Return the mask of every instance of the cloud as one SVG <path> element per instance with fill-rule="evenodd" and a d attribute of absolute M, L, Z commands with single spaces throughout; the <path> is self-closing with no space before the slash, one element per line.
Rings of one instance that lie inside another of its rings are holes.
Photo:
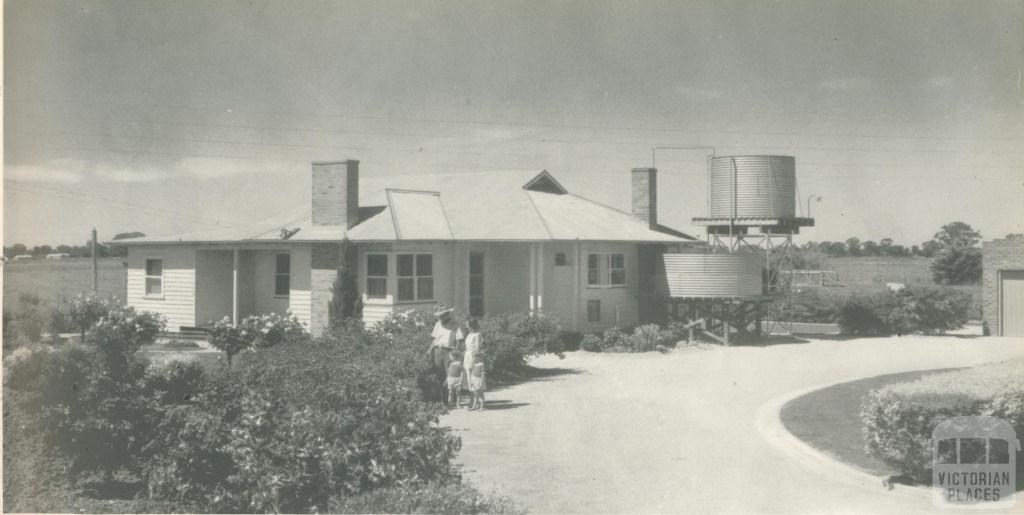
<path fill-rule="evenodd" d="M 99 179 L 122 183 L 130 183 L 153 182 L 165 179 L 171 176 L 168 172 L 151 168 L 130 168 L 118 167 L 98 166 L 93 171 L 93 176 Z"/>
<path fill-rule="evenodd" d="M 289 173 L 296 172 L 298 167 L 308 171 L 309 164 L 307 163 L 301 165 L 297 162 L 276 160 L 248 160 L 244 161 L 218 158 L 196 157 L 190 157 L 182 160 L 175 169 L 176 174 L 187 175 L 201 179 L 215 179 L 248 174 L 254 174 L 259 175 Z"/>
<path fill-rule="evenodd" d="M 103 181 L 117 183 L 145 183 L 161 181 L 177 177 L 188 177 L 202 179 L 216 179 L 247 174 L 290 173 L 296 172 L 296 164 L 274 160 L 262 161 L 256 160 L 244 161 L 214 158 L 188 158 L 167 165 L 145 164 L 126 164 L 106 162 L 92 163 L 75 159 L 50 160 L 40 164 L 29 164 L 9 165 L 4 167 L 4 180 L 32 183 L 65 184 L 75 184 L 86 180 Z"/>
<path fill-rule="evenodd" d="M 85 175 L 79 170 L 69 169 L 66 165 L 62 166 L 51 161 L 50 163 L 43 165 L 14 165 L 4 166 L 4 180 L 8 180 L 22 182 L 28 182 L 58 184 L 74 184 L 82 181 Z"/>
<path fill-rule="evenodd" d="M 818 85 L 824 89 L 834 91 L 862 91 L 872 89 L 874 85 L 869 79 L 862 77 L 844 77 L 842 78 L 827 78 L 822 80 Z"/>

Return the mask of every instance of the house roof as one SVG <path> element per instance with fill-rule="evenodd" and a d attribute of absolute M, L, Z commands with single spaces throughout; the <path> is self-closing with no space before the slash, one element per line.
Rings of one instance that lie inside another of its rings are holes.
<path fill-rule="evenodd" d="M 363 183 L 368 187 L 360 196 L 361 207 L 359 211 L 359 223 L 346 232 L 342 226 L 314 226 L 308 209 L 290 220 L 277 219 L 247 226 L 228 227 L 213 231 L 161 237 L 146 237 L 118 240 L 114 244 L 193 242 L 200 243 L 280 242 L 284 240 L 296 242 L 339 241 L 346 237 L 357 242 L 416 241 L 420 240 L 527 241 L 561 240 L 622 241 L 676 243 L 695 239 L 686 234 L 660 225 L 652 227 L 627 212 L 569 193 L 549 172 L 485 172 L 452 176 L 411 176 L 374 178 Z M 402 186 L 407 189 L 371 187 L 376 180 L 388 181 L 387 186 Z"/>

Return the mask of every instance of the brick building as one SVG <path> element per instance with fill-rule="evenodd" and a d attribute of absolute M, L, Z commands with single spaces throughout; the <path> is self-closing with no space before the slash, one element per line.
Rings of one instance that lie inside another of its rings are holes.
<path fill-rule="evenodd" d="M 1024 336 L 1024 237 L 1018 236 L 983 243 L 983 317 L 993 335 L 1006 336 Z"/>

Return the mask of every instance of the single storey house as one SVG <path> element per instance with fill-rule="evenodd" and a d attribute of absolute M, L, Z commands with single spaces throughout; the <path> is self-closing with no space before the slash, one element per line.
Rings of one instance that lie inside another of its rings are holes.
<path fill-rule="evenodd" d="M 207 326 L 225 317 L 236 321 L 252 314 L 292 312 L 317 335 L 328 325 L 328 305 L 340 262 L 340 244 L 345 238 L 354 244 L 364 319 L 368 324 L 400 311 L 449 305 L 477 316 L 505 312 L 536 312 L 558 317 L 567 330 L 596 331 L 616 325 L 627 326 L 665 314 L 660 300 L 667 296 L 661 253 L 699 247 L 704 243 L 657 223 L 656 169 L 638 167 L 621 178 L 633 188 L 631 212 L 616 209 L 571 193 L 546 171 L 531 173 L 468 173 L 435 182 L 433 189 L 417 188 L 418 181 L 407 178 L 379 191 L 360 192 L 359 162 L 313 162 L 311 204 L 304 218 L 286 224 L 268 223 L 201 234 L 123 239 L 109 243 L 127 247 L 127 305 L 166 315 L 170 331 Z"/>

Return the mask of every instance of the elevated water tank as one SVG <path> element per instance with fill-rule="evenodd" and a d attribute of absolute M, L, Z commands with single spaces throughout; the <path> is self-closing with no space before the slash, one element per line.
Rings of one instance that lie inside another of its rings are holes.
<path fill-rule="evenodd" d="M 670 296 L 674 298 L 735 298 L 759 296 L 763 293 L 762 274 L 763 259 L 758 254 L 750 253 L 678 254 L 667 253 L 663 255 Z"/>
<path fill-rule="evenodd" d="M 795 159 L 790 156 L 757 155 L 753 156 L 721 156 L 712 158 L 710 184 L 710 217 L 731 218 L 753 217 L 758 218 L 791 218 L 795 216 Z"/>

